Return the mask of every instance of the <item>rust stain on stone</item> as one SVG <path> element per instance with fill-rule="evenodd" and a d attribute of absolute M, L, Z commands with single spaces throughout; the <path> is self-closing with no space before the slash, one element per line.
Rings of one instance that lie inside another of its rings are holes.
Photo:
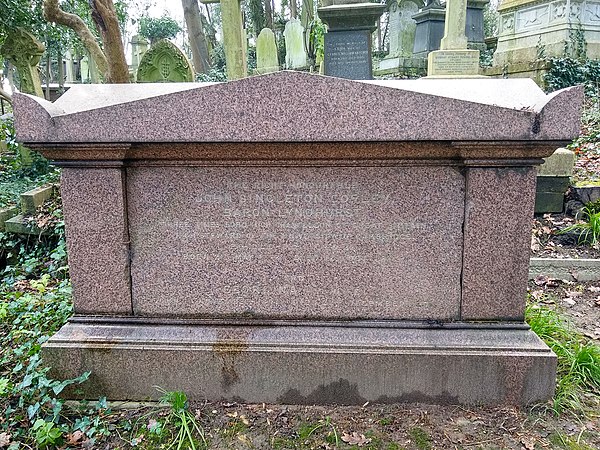
<path fill-rule="evenodd" d="M 239 376 L 235 368 L 235 361 L 236 357 L 246 351 L 249 346 L 247 341 L 250 333 L 249 330 L 237 328 L 224 328 L 217 331 L 217 338 L 212 347 L 214 353 L 220 357 L 222 362 L 221 373 L 221 383 L 222 389 L 227 393 L 233 385 L 239 382 Z"/>

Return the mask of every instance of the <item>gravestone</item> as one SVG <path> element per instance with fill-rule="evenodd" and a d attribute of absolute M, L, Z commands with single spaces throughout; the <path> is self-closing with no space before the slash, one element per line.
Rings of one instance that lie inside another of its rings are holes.
<path fill-rule="evenodd" d="M 307 65 L 307 56 L 304 47 L 304 29 L 300 22 L 300 20 L 296 18 L 292 18 L 285 25 L 284 34 L 286 53 L 286 69 L 296 69 L 305 68 Z"/>
<path fill-rule="evenodd" d="M 478 76 L 479 70 L 479 51 L 466 49 L 468 41 L 465 32 L 467 20 L 467 0 L 447 0 L 446 5 L 445 28 L 443 37 L 440 44 L 440 50 L 430 52 L 428 56 L 428 76 L 440 76 L 444 77 L 465 76 Z"/>
<path fill-rule="evenodd" d="M 100 82 L 99 72 L 95 63 L 92 57 L 88 54 L 81 59 L 80 68 L 81 75 L 81 79 L 83 83 L 89 83 L 96 84 Z"/>
<path fill-rule="evenodd" d="M 256 73 L 259 74 L 264 74 L 278 71 L 279 69 L 278 54 L 274 32 L 269 28 L 264 28 L 260 33 L 256 41 L 256 54 L 257 64 Z"/>
<path fill-rule="evenodd" d="M 422 6 L 422 2 L 418 0 L 392 0 L 389 7 L 389 27 L 390 51 L 389 49 L 390 56 L 397 56 L 408 57 L 412 56 L 416 30 L 416 23 L 412 17 L 418 12 L 420 6 Z"/>
<path fill-rule="evenodd" d="M 323 7 L 318 9 L 318 14 L 322 21 L 329 26 L 324 39 L 324 74 L 331 76 L 352 79 L 372 79 L 372 47 L 371 38 L 372 32 L 376 29 L 378 20 L 386 8 L 386 4 L 364 3 L 358 3 L 352 0 L 323 0 Z"/>
<path fill-rule="evenodd" d="M 23 92 L 33 94 L 39 97 L 44 97 L 39 76 L 38 65 L 46 47 L 30 33 L 22 28 L 17 28 L 7 35 L 5 42 L 0 50 L 0 54 L 4 56 L 17 68 L 20 78 L 20 90 Z"/>
<path fill-rule="evenodd" d="M 564 197 L 569 187 L 575 161 L 575 153 L 565 148 L 559 148 L 550 156 L 544 159 L 544 163 L 539 167 L 537 175 L 536 197 L 535 210 L 535 214 L 550 213 L 556 213 L 563 212 L 564 206 Z"/>
<path fill-rule="evenodd" d="M 74 63 L 71 51 L 67 51 L 65 55 L 65 79 L 67 83 L 72 83 L 76 81 L 74 66 Z"/>
<path fill-rule="evenodd" d="M 494 66 L 501 66 L 523 63 L 529 63 L 539 58 L 541 52 L 547 57 L 563 57 L 567 45 L 568 53 L 572 53 L 572 41 L 571 36 L 581 30 L 586 44 L 586 54 L 589 59 L 600 59 L 600 2 L 588 0 L 584 1 L 567 0 L 548 2 L 542 2 L 534 0 L 503 0 L 497 9 L 500 14 L 498 34 L 498 45 L 494 57 Z"/>
<path fill-rule="evenodd" d="M 89 369 L 90 380 L 65 395 L 92 398 L 143 400 L 159 396 L 154 386 L 186 392 L 191 400 L 302 403 L 428 402 L 525 404 L 551 398 L 555 384 L 556 356 L 523 322 L 537 163 L 578 133 L 582 88 L 570 88 L 547 96 L 530 80 L 460 79 L 385 80 L 366 83 L 285 70 L 228 83 L 192 84 L 76 85 L 53 104 L 21 93 L 14 96 L 17 137 L 63 167 L 61 184 L 75 315 L 43 347 L 43 361 L 52 368 L 49 377 L 74 378 Z"/>
<path fill-rule="evenodd" d="M 418 12 L 419 8 L 423 4 L 421 0 L 392 0 L 388 3 L 389 13 L 389 22 L 388 26 L 389 40 L 389 53 L 385 58 L 380 61 L 375 74 L 398 73 L 408 72 L 412 70 L 425 68 L 424 61 L 412 57 L 416 30 L 416 22 L 412 17 Z"/>
<path fill-rule="evenodd" d="M 417 23 L 414 51 L 415 56 L 426 57 L 429 52 L 440 49 L 441 40 L 444 36 L 445 20 L 445 6 L 441 4 L 439 0 L 428 1 L 428 4 L 412 17 Z M 484 30 L 484 8 L 489 2 L 489 0 L 467 0 L 467 11 L 465 27 L 465 33 L 468 43 L 467 48 L 482 51 L 486 49 Z"/>
<path fill-rule="evenodd" d="M 132 68 L 134 75 L 137 71 L 141 61 L 149 46 L 148 40 L 143 37 L 139 35 L 134 35 L 131 40 L 132 58 Z"/>
<path fill-rule="evenodd" d="M 137 82 L 190 82 L 194 80 L 194 74 L 191 63 L 181 50 L 168 40 L 159 40 L 151 46 L 149 50 L 145 52 L 139 65 L 137 72 Z"/>

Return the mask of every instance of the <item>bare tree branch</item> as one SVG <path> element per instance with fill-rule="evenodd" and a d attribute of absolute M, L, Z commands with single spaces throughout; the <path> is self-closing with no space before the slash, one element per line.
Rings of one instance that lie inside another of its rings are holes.
<path fill-rule="evenodd" d="M 67 13 L 61 9 L 58 0 L 45 0 L 43 6 L 43 13 L 46 20 L 66 26 L 74 30 L 94 60 L 99 70 L 104 75 L 105 79 L 109 79 L 109 65 L 106 57 L 93 35 L 81 18 L 75 14 Z"/>

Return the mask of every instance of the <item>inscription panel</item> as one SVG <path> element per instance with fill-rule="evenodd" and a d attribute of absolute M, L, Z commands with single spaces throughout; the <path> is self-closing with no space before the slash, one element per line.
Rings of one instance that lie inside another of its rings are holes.
<path fill-rule="evenodd" d="M 479 52 L 470 50 L 464 51 L 450 50 L 452 51 L 438 51 L 430 53 L 431 63 L 431 69 L 429 75 L 462 75 L 466 74 L 473 75 L 478 73 L 479 67 Z"/>
<path fill-rule="evenodd" d="M 132 260 L 132 291 L 135 314 L 190 317 L 231 317 L 379 319 L 445 319 L 458 317 L 462 258 L 462 225 L 464 214 L 464 177 L 457 171 L 449 167 L 295 168 L 140 167 L 128 169 L 128 199 Z"/>
<path fill-rule="evenodd" d="M 349 79 L 372 79 L 372 70 L 370 36 L 370 32 L 365 30 L 358 31 L 333 31 L 325 34 L 324 63 L 324 70 L 326 75 Z"/>

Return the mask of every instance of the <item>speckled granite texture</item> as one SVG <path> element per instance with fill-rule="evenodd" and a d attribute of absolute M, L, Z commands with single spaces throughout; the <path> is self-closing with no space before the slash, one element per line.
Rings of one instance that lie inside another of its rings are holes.
<path fill-rule="evenodd" d="M 129 250 L 123 170 L 115 168 L 97 169 L 85 169 L 67 168 L 62 171 L 61 190 L 64 211 L 69 265 L 73 288 L 75 314 L 100 314 L 127 315 L 132 313 L 130 277 L 129 272 Z"/>
<path fill-rule="evenodd" d="M 528 275 L 530 243 L 536 180 L 536 172 L 533 167 L 509 168 L 495 167 L 493 168 L 469 168 L 467 174 L 467 189 L 465 203 L 464 252 L 462 287 L 462 304 L 461 311 L 463 320 L 523 320 Z"/>
<path fill-rule="evenodd" d="M 570 140 L 579 130 L 578 110 L 582 93 L 581 88 L 572 88 L 547 96 L 530 80 L 473 79 L 466 85 L 463 80 L 435 80 L 371 82 L 367 83 L 296 72 L 279 72 L 221 84 L 188 84 L 175 86 L 166 84 L 122 85 L 84 85 L 73 87 L 54 104 L 26 95 L 15 95 L 14 104 L 18 140 L 29 143 L 44 142 L 270 142 L 471 140 Z"/>
<path fill-rule="evenodd" d="M 453 167 L 320 167 L 286 168 L 137 167 L 128 169 L 128 198 L 132 256 L 132 293 L 135 315 L 165 317 L 253 317 L 355 319 L 430 319 L 457 320 L 459 316 L 464 184 L 464 177 Z"/>
<path fill-rule="evenodd" d="M 117 400 L 157 398 L 156 384 L 167 390 L 184 390 L 190 399 L 216 401 L 224 398 L 248 402 L 312 404 L 363 404 L 367 401 L 379 403 L 404 402 L 486 404 L 526 404 L 550 398 L 554 390 L 555 356 L 536 335 L 525 329 L 512 328 L 429 329 L 419 328 L 419 324 L 404 328 L 388 328 L 344 326 L 215 326 L 157 324 L 150 326 L 123 321 L 106 323 L 78 322 L 67 324 L 44 348 L 44 361 L 55 368 L 53 373 L 62 377 L 76 377 L 82 369 L 91 370 L 90 382 L 77 387 L 80 397 L 95 398 L 105 395 Z"/>
<path fill-rule="evenodd" d="M 185 390 L 194 399 L 308 403 L 348 403 L 414 401 L 445 403 L 525 403 L 550 398 L 554 390 L 556 357 L 523 323 L 536 164 L 578 133 L 582 89 L 574 88 L 547 96 L 529 80 L 427 80 L 366 83 L 285 71 L 223 84 L 76 86 L 54 104 L 23 95 L 14 96 L 18 137 L 64 167 L 63 194 L 76 317 L 44 346 L 44 358 L 59 376 L 74 376 L 91 369 L 91 382 L 84 386 L 84 396 L 142 400 L 155 394 L 153 386 Z"/>

